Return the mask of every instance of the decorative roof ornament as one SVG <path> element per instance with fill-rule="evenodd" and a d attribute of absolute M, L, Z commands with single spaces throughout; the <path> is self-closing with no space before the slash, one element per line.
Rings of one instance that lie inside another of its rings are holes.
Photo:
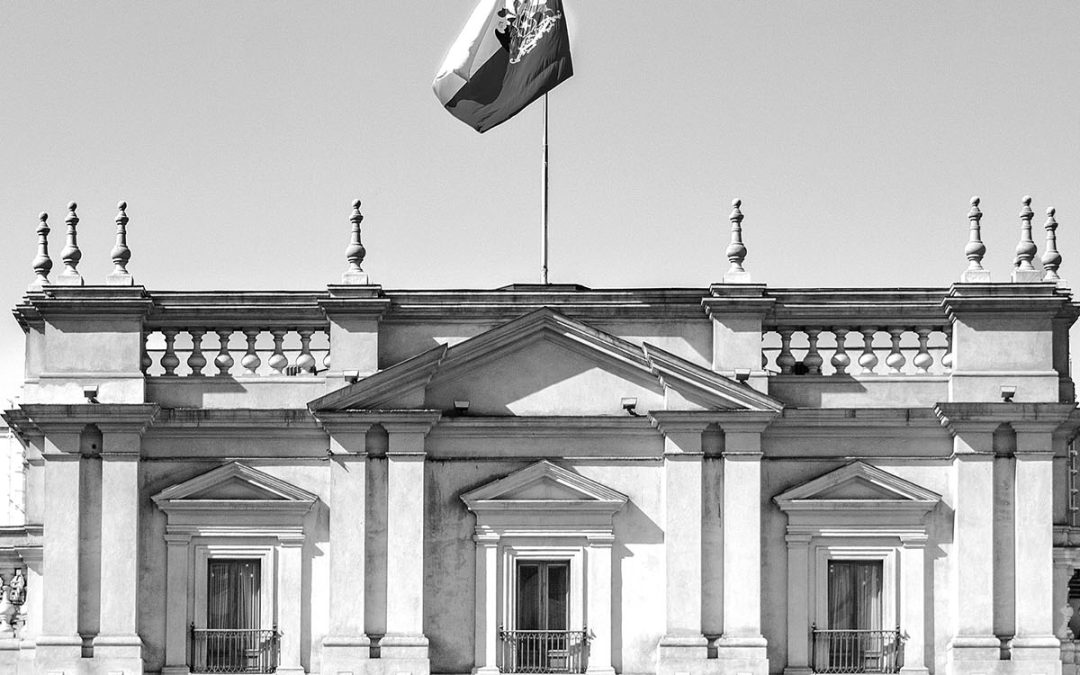
<path fill-rule="evenodd" d="M 979 207 L 981 197 L 973 196 L 970 200 L 971 207 L 967 216 L 970 222 L 970 239 L 965 248 L 965 254 L 969 262 L 968 267 L 961 275 L 960 281 L 966 283 L 990 282 L 990 272 L 984 268 L 981 263 L 987 249 L 981 239 L 981 223 L 982 213 Z"/>
<path fill-rule="evenodd" d="M 1016 249 L 1012 279 L 1013 283 L 1038 282 L 1042 280 L 1043 273 L 1033 267 L 1032 262 L 1037 252 L 1037 247 L 1032 239 L 1031 222 L 1034 214 L 1030 207 L 1032 198 L 1026 195 L 1023 199 L 1023 207 L 1019 215 L 1021 222 L 1021 237 Z"/>
<path fill-rule="evenodd" d="M 54 265 L 48 253 L 48 243 L 47 238 L 50 231 L 47 221 L 49 216 L 45 211 L 39 214 L 39 220 L 36 230 L 38 241 L 37 254 L 32 263 L 35 274 L 35 278 L 28 287 L 29 291 L 40 290 L 44 285 L 51 284 L 48 275 Z"/>
<path fill-rule="evenodd" d="M 131 256 L 131 252 L 127 245 L 126 236 L 127 236 L 126 227 L 129 219 L 126 213 L 127 202 L 121 201 L 117 207 L 119 211 L 115 220 L 117 227 L 115 244 L 111 252 L 111 258 L 115 268 L 106 278 L 106 284 L 111 285 L 134 285 L 134 281 L 126 266 Z"/>
<path fill-rule="evenodd" d="M 1062 280 L 1058 273 L 1059 268 L 1062 261 L 1062 257 L 1057 249 L 1056 231 L 1058 224 L 1055 218 L 1056 211 L 1054 207 L 1050 207 L 1046 210 L 1047 220 L 1044 225 L 1046 232 L 1046 250 L 1041 258 L 1045 273 L 1042 281 L 1051 281 L 1060 283 Z"/>
<path fill-rule="evenodd" d="M 726 250 L 726 255 L 731 265 L 729 269 L 723 276 L 723 283 L 751 283 L 750 274 L 744 269 L 743 264 L 747 254 L 747 249 L 742 240 L 742 229 L 741 224 L 744 217 L 740 209 L 742 201 L 737 198 L 732 203 L 733 209 L 729 217 L 732 224 L 731 235 L 731 241 Z"/>
<path fill-rule="evenodd" d="M 361 200 L 357 199 L 353 201 L 353 212 L 350 218 L 352 225 L 351 241 L 346 250 L 346 256 L 349 266 L 342 278 L 342 283 L 348 285 L 369 285 L 369 275 L 363 271 L 361 265 L 366 255 L 366 250 L 361 241 L 361 230 L 360 226 L 364 218 L 360 211 Z"/>
<path fill-rule="evenodd" d="M 76 213 L 77 203 L 73 201 L 68 204 L 69 213 L 65 220 L 67 228 L 66 237 L 66 244 L 61 253 L 61 258 L 64 264 L 64 268 L 59 275 L 56 284 L 61 285 L 83 286 L 84 282 L 77 269 L 82 255 L 77 242 L 77 225 L 80 220 Z"/>

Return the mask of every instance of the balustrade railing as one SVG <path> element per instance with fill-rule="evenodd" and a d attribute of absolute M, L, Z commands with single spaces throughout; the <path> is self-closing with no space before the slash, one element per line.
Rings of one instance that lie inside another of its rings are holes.
<path fill-rule="evenodd" d="M 191 649 L 190 668 L 192 673 L 274 673 L 278 665 L 280 635 L 276 629 L 269 630 L 251 629 L 213 629 L 197 628 L 191 626 Z"/>
<path fill-rule="evenodd" d="M 818 629 L 814 626 L 811 630 L 812 638 L 811 662 L 813 671 L 820 674 L 877 673 L 898 673 L 902 664 L 902 639 L 899 627 L 894 630 Z"/>
<path fill-rule="evenodd" d="M 764 328 L 762 347 L 762 368 L 771 373 L 782 375 L 868 376 L 873 375 L 943 375 L 952 368 L 951 327 L 946 324 L 908 326 L 812 326 L 782 325 Z"/>
<path fill-rule="evenodd" d="M 274 327 L 266 329 L 256 327 L 198 328 L 163 327 L 150 329 L 144 336 L 142 371 L 147 376 L 172 377 L 176 376 L 197 377 L 210 375 L 222 377 L 285 376 L 315 375 L 330 368 L 329 332 L 325 327 L 302 326 L 292 329 Z"/>
<path fill-rule="evenodd" d="M 499 635 L 502 646 L 502 659 L 500 671 L 504 673 L 583 673 L 586 667 L 587 631 L 531 630 L 500 630 Z"/>

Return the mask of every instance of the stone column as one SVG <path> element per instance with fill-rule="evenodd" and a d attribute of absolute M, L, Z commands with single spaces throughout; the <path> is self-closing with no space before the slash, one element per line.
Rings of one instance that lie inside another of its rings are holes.
<path fill-rule="evenodd" d="M 701 435 L 708 423 L 688 413 L 671 412 L 663 413 L 655 412 L 650 415 L 664 436 L 664 541 L 666 564 L 666 628 L 658 649 L 658 675 L 667 675 L 702 672 L 706 666 L 707 644 L 701 629 L 702 603 L 702 457 Z"/>
<path fill-rule="evenodd" d="M 45 582 L 43 592 L 42 634 L 36 640 L 35 666 L 39 672 L 77 672 L 80 666 L 82 641 L 78 631 L 80 511 L 81 507 L 80 478 L 80 434 L 82 424 L 72 428 L 52 431 L 45 435 L 45 496 L 43 545 Z"/>
<path fill-rule="evenodd" d="M 100 573 L 101 604 L 99 633 L 94 639 L 94 657 L 105 672 L 129 674 L 142 672 L 142 642 L 137 632 L 138 562 L 139 540 L 139 461 L 142 429 L 117 428 L 104 424 L 98 424 L 103 435 L 101 457 L 102 462 L 101 493 L 102 503 L 101 548 L 106 557 L 102 562 Z"/>
<path fill-rule="evenodd" d="M 754 419 L 740 419 L 748 415 L 741 412 L 731 414 L 732 419 L 725 418 L 720 422 L 725 434 L 725 450 L 723 456 L 723 516 L 722 520 L 724 573 L 724 632 L 718 643 L 718 658 L 727 662 L 727 667 L 739 673 L 768 674 L 767 643 L 761 632 L 761 462 L 762 454 L 761 433 L 775 415 L 774 413 L 754 415 Z"/>
<path fill-rule="evenodd" d="M 476 543 L 475 638 L 474 667 L 472 671 L 475 675 L 497 675 L 499 671 L 497 663 L 498 633 L 499 626 L 497 617 L 498 597 L 497 555 L 499 535 L 491 533 L 478 533 L 473 536 Z"/>
<path fill-rule="evenodd" d="M 587 669 L 587 674 L 606 675 L 614 675 L 615 671 L 612 666 L 612 555 L 614 536 L 610 534 L 589 535 L 589 547 L 586 552 L 588 572 L 587 601 L 587 614 L 586 623 L 591 639 L 589 646 Z"/>
<path fill-rule="evenodd" d="M 300 590 L 303 586 L 303 534 L 295 537 L 279 537 L 278 551 L 279 561 L 277 584 L 277 626 L 280 633 L 280 661 L 276 672 L 289 675 L 302 675 L 305 671 L 301 664 L 302 615 L 303 595 Z"/>
<path fill-rule="evenodd" d="M 187 645 L 189 632 L 188 607 L 189 578 L 191 573 L 191 563 L 189 556 L 190 533 L 174 533 L 166 531 L 165 539 L 167 548 L 166 575 L 165 662 L 161 675 L 185 675 L 189 674 Z"/>
<path fill-rule="evenodd" d="M 366 435 L 371 423 L 349 423 L 345 420 L 332 421 L 320 414 L 320 420 L 330 433 L 330 545 L 329 549 L 330 584 L 329 631 L 323 639 L 322 672 L 326 675 L 336 675 L 341 672 L 361 673 L 364 661 L 369 658 L 370 642 L 365 630 L 365 592 L 366 526 L 367 468 Z"/>
<path fill-rule="evenodd" d="M 1044 673 L 1059 661 L 1059 640 L 1055 637 L 1052 613 L 1046 610 L 1054 608 L 1053 583 L 1053 468 L 1052 429 L 1056 423 L 1048 427 L 1046 422 L 1013 422 L 1017 436 L 1015 488 L 1015 598 L 1016 634 L 1012 641 L 1012 659 L 1018 668 L 1017 674 Z"/>
<path fill-rule="evenodd" d="M 431 671 L 428 656 L 428 640 L 423 631 L 424 606 L 425 436 L 438 417 L 438 412 L 419 411 L 396 414 L 379 420 L 388 433 L 387 468 L 387 601 L 386 634 L 380 642 L 381 659 L 388 674 L 426 675 Z"/>
<path fill-rule="evenodd" d="M 810 663 L 810 627 L 809 590 L 814 587 L 809 574 L 809 544 L 812 537 L 808 534 L 790 534 L 786 536 L 788 572 L 787 597 L 787 665 L 784 671 L 785 675 L 809 675 L 812 671 Z"/>
<path fill-rule="evenodd" d="M 985 672 L 995 668 L 1000 656 L 1000 642 L 993 631 L 993 432 L 999 422 L 952 423 L 951 427 L 954 437 L 953 483 L 954 501 L 954 551 L 952 564 L 954 621 L 953 636 L 948 648 L 949 673 Z"/>
<path fill-rule="evenodd" d="M 925 616 L 928 610 L 925 585 L 926 546 L 927 538 L 925 534 L 902 536 L 902 548 L 900 552 L 900 566 L 901 570 L 899 623 L 902 631 L 907 635 L 903 647 L 903 665 L 901 675 L 926 675 L 929 671 L 925 662 L 926 639 Z"/>

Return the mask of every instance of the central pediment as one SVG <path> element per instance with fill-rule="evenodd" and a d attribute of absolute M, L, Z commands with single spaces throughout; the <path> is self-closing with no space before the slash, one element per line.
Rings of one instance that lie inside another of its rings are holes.
<path fill-rule="evenodd" d="M 637 411 L 742 409 L 779 411 L 781 404 L 770 397 L 647 343 L 637 345 L 569 318 L 547 307 L 530 313 L 453 346 L 440 345 L 309 403 L 311 410 L 455 409 L 455 401 L 468 400 L 470 414 L 498 416 L 565 416 L 626 415 L 621 401 L 635 398 Z"/>

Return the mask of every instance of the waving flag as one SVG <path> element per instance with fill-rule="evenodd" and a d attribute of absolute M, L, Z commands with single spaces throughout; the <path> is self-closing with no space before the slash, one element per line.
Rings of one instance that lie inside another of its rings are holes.
<path fill-rule="evenodd" d="M 433 83 L 436 95 L 445 108 L 457 118 L 482 133 L 507 120 L 542 95 L 573 74 L 565 16 L 561 0 L 480 0 L 462 32 L 452 46 Z"/>

